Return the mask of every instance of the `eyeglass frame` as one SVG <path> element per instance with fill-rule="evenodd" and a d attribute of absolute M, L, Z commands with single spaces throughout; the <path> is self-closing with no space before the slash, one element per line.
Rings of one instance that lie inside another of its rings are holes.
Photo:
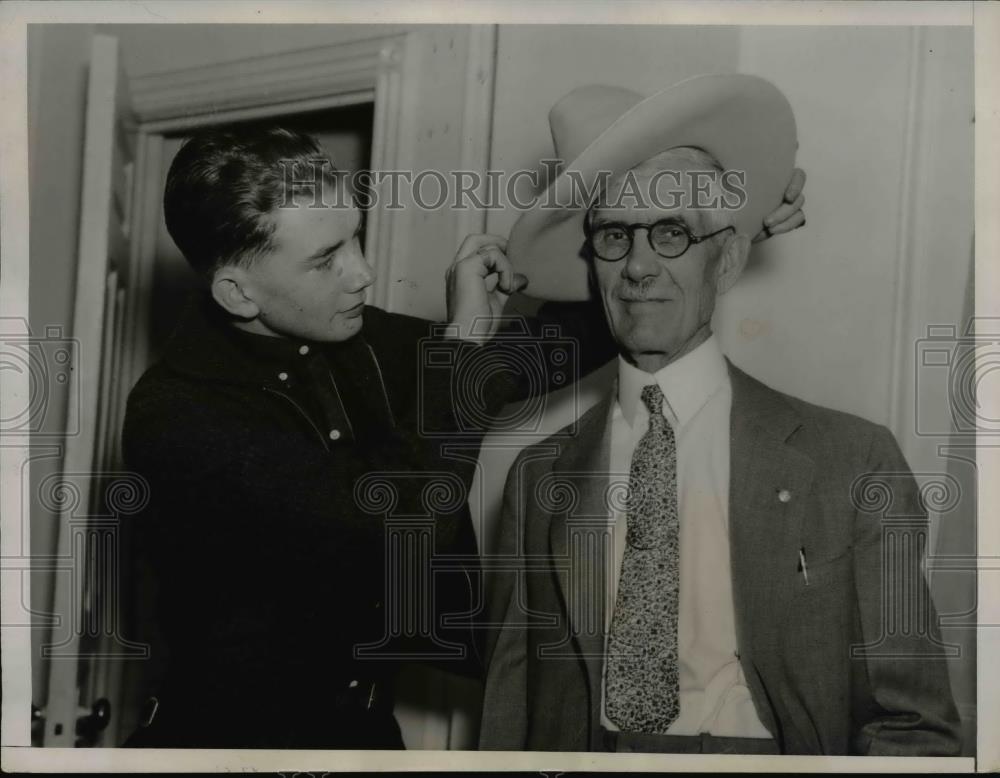
<path fill-rule="evenodd" d="M 692 233 L 685 223 L 677 217 L 667 217 L 651 223 L 606 222 L 595 229 L 602 229 L 613 227 L 624 228 L 629 238 L 629 247 L 623 255 L 615 259 L 609 259 L 602 256 L 597 252 L 592 239 L 595 230 L 592 225 L 589 212 L 584 222 L 585 231 L 588 247 L 595 257 L 605 262 L 617 262 L 627 257 L 632 251 L 635 241 L 634 231 L 639 228 L 646 229 L 647 241 L 651 249 L 657 256 L 667 259 L 678 258 L 686 253 L 692 245 L 697 245 L 728 230 L 736 231 L 734 225 L 729 225 L 711 233 L 699 236 Z M 665 222 L 670 223 L 680 228 L 689 240 L 683 251 L 673 255 L 667 255 L 660 253 L 653 244 L 651 237 L 654 227 Z"/>

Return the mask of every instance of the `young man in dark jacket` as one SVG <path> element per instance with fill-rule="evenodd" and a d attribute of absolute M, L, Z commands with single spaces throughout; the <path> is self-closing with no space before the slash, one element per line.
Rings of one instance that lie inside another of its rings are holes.
<path fill-rule="evenodd" d="M 375 276 L 358 243 L 363 217 L 338 188 L 322 192 L 285 174 L 288 165 L 324 162 L 322 151 L 309 136 L 275 129 L 201 132 L 183 146 L 169 170 L 164 202 L 167 230 L 190 263 L 207 280 L 208 292 L 183 317 L 160 362 L 145 374 L 130 395 L 123 435 L 126 463 L 150 482 L 153 510 L 140 520 L 158 591 L 157 618 L 169 655 L 169 670 L 130 746 L 396 748 L 403 746 L 392 712 L 392 674 L 396 659 L 422 655 L 459 671 L 479 672 L 470 627 L 447 627 L 442 617 L 473 610 L 478 590 L 475 539 L 465 501 L 475 455 L 465 460 L 442 456 L 442 438 L 419 433 L 456 431 L 449 370 L 421 370 L 422 354 L 431 351 L 456 366 L 482 346 L 454 337 L 433 337 L 427 322 L 367 307 L 364 297 Z M 497 237 L 472 236 L 449 272 L 449 309 L 455 333 L 469 337 L 475 318 L 488 322 L 517 284 Z M 510 398 L 513 384 L 500 377 L 482 397 L 487 417 Z M 328 166 L 317 184 L 332 188 L 340 185 Z M 403 515 L 417 516 L 409 526 L 390 519 Z M 429 549 L 395 547 L 429 542 Z"/>

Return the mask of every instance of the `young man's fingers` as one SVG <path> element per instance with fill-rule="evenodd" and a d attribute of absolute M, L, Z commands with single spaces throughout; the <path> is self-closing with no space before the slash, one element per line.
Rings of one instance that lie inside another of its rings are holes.
<path fill-rule="evenodd" d="M 797 211 L 792 217 L 781 222 L 768 229 L 772 235 L 787 233 L 805 224 L 805 214 L 801 211 Z"/>
<path fill-rule="evenodd" d="M 523 274 L 515 271 L 511 262 L 502 252 L 492 250 L 491 255 L 494 262 L 493 269 L 498 275 L 497 289 L 508 296 L 525 288 L 528 283 L 528 278 Z"/>
<path fill-rule="evenodd" d="M 516 272 L 514 274 L 513 288 L 512 288 L 510 293 L 519 292 L 527 287 L 529 280 L 524 274 Z"/>
<path fill-rule="evenodd" d="M 787 202 L 793 202 L 802 193 L 806 180 L 806 176 L 805 171 L 799 168 L 795 168 L 791 178 L 784 194 L 784 200 Z"/>
<path fill-rule="evenodd" d="M 515 277 L 515 272 L 512 265 L 505 255 L 501 253 L 498 258 L 497 271 L 499 274 L 498 288 L 504 293 L 509 295 L 514 291 Z"/>
<path fill-rule="evenodd" d="M 501 292 L 508 296 L 524 289 L 529 284 L 526 275 L 512 271 L 500 279 L 497 284 L 497 289 Z"/>
<path fill-rule="evenodd" d="M 477 255 L 481 258 L 483 276 L 493 273 L 499 274 L 499 287 L 505 290 L 509 288 L 513 280 L 513 267 L 509 260 L 500 248 L 494 245 L 488 245 L 477 250 Z"/>
<path fill-rule="evenodd" d="M 767 227 L 773 227 L 793 217 L 795 213 L 801 210 L 805 203 L 804 195 L 800 193 L 793 202 L 789 203 L 783 204 L 765 218 L 764 222 Z"/>
<path fill-rule="evenodd" d="M 521 273 L 513 272 L 509 286 L 502 283 L 497 283 L 492 293 L 493 298 L 499 301 L 501 309 L 510 297 L 514 294 L 523 290 L 528 284 L 528 278 Z M 486 282 L 489 283 L 489 278 Z"/>

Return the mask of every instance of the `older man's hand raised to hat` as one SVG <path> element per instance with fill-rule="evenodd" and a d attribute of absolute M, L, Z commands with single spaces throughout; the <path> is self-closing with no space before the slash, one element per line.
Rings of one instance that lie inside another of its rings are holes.
<path fill-rule="evenodd" d="M 494 335 L 499 325 L 499 317 L 510 295 L 526 286 L 526 276 L 515 272 L 506 255 L 507 240 L 499 236 L 487 234 L 473 234 L 464 239 L 446 275 L 446 286 L 448 322 L 457 328 L 457 337 L 474 341 L 485 341 Z"/>
<path fill-rule="evenodd" d="M 804 225 L 806 221 L 803 210 L 804 200 L 803 191 L 806 179 L 806 173 L 801 169 L 795 168 L 783 196 L 783 201 L 781 205 L 764 219 L 764 228 L 752 239 L 755 243 L 776 235 L 789 232 Z"/>

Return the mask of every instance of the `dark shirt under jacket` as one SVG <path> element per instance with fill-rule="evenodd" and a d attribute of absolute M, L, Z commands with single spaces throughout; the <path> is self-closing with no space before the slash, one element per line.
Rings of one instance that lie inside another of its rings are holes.
<path fill-rule="evenodd" d="M 448 472 L 458 475 L 467 491 L 476 461 L 442 457 L 442 438 L 421 436 L 420 430 L 455 428 L 450 371 L 420 369 L 430 322 L 367 307 L 362 334 L 340 344 L 318 344 L 249 334 L 231 326 L 207 297 L 188 310 L 159 362 L 147 371 L 130 394 L 123 433 L 125 464 L 149 480 L 152 508 L 138 519 L 141 540 L 157 583 L 156 617 L 169 657 L 167 674 L 158 687 L 156 716 L 127 745 L 153 747 L 397 748 L 403 745 L 392 711 L 393 661 L 355 660 L 354 646 L 379 641 L 385 634 L 386 551 L 384 518 L 359 509 L 353 487 L 368 473 L 387 473 L 399 486 L 396 513 L 422 513 L 426 497 L 417 480 L 407 487 L 406 473 Z M 465 561 L 435 579 L 435 613 L 469 612 L 475 606 L 479 588 L 475 538 L 464 498 L 434 514 L 435 554 Z M 498 371 L 480 393 L 486 418 L 524 390 L 510 372 Z M 476 674 L 482 671 L 470 627 L 437 630 L 438 637 L 467 649 L 465 661 L 441 660 L 444 669 Z M 458 364 L 478 347 L 440 338 L 432 346 Z M 570 328 L 593 341 L 576 316 L 569 316 Z"/>

